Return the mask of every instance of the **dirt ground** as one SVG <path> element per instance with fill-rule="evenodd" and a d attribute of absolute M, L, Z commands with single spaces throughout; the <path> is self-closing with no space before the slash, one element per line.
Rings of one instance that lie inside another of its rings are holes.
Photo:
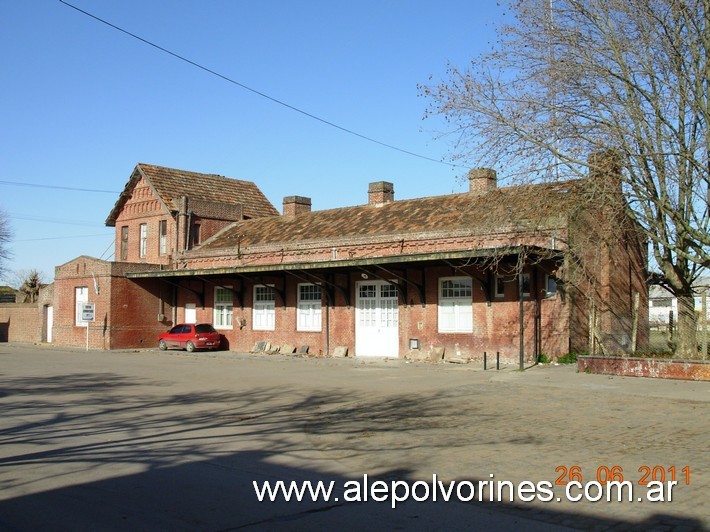
<path fill-rule="evenodd" d="M 330 527 L 447 530 L 484 526 L 496 529 L 633 529 L 686 530 L 710 528 L 707 494 L 710 487 L 709 419 L 710 387 L 709 383 L 579 374 L 574 366 L 538 366 L 521 372 L 511 368 L 484 371 L 472 365 L 430 365 L 391 360 L 325 359 L 242 354 L 141 351 L 87 352 L 49 347 L 0 344 L 0 530 L 137 530 L 230 530 L 244 528 L 296 530 Z M 424 482 L 431 484 L 434 473 L 440 481 L 551 482 L 555 496 L 549 501 L 403 502 L 392 510 L 390 502 L 343 503 L 343 485 L 351 480 Z M 252 481 L 335 480 L 340 501 L 258 503 Z M 633 502 L 569 502 L 562 480 L 594 481 L 622 475 L 634 485 Z M 637 482 L 676 477 L 670 502 L 637 501 L 647 490 Z"/>

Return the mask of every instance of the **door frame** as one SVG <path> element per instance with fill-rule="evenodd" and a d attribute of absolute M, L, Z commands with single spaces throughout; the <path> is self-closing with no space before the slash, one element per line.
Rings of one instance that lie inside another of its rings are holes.
<path fill-rule="evenodd" d="M 370 280 L 357 281 L 355 285 L 355 356 L 360 357 L 376 357 L 399 358 L 400 335 L 399 326 L 399 287 L 396 282 L 376 279 Z M 375 319 L 379 323 L 374 327 L 361 325 L 361 314 L 364 310 L 361 305 L 360 287 L 364 285 L 376 285 L 375 302 Z M 387 310 L 382 303 L 384 299 L 395 300 L 394 311 L 396 325 L 392 327 L 381 327 L 381 321 L 387 317 L 382 315 Z M 395 286 L 397 295 L 393 298 L 383 298 L 381 294 L 381 286 Z M 371 337 L 374 333 L 377 337 Z"/>

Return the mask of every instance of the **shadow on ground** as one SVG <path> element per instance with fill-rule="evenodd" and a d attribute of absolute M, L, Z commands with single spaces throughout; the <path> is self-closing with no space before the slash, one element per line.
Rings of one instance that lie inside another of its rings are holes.
<path fill-rule="evenodd" d="M 361 471 L 349 478 L 328 472 L 332 459 L 313 447 L 313 438 L 336 436 L 332 441 L 349 442 L 365 433 L 423 432 L 439 430 L 450 414 L 446 401 L 437 393 L 416 402 L 404 395 L 382 401 L 340 390 L 312 392 L 296 389 L 245 388 L 241 390 L 197 392 L 172 392 L 171 383 L 128 378 L 110 373 L 82 373 L 40 378 L 0 378 L 0 482 L 3 487 L 0 503 L 0 530 L 232 530 L 252 528 L 301 530 L 347 526 L 353 528 L 459 529 L 485 527 L 550 530 L 554 525 L 585 529 L 653 529 L 679 527 L 703 529 L 697 520 L 657 514 L 640 523 L 580 515 L 516 503 L 406 502 L 392 510 L 389 502 L 344 502 L 346 482 L 363 480 Z M 334 495 L 340 500 L 293 501 L 259 502 L 252 482 L 334 481 Z M 410 487 L 417 480 L 409 468 L 393 467 L 368 480 L 406 481 Z M 410 442 L 413 449 L 425 444 L 436 448 L 436 437 L 426 443 Z M 338 450 L 354 452 L 356 445 Z"/>

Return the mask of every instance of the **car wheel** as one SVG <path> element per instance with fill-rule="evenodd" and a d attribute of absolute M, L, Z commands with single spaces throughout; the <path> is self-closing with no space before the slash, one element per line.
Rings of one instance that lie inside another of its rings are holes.
<path fill-rule="evenodd" d="M 186 351 L 191 352 L 193 352 L 195 349 L 195 345 L 190 341 L 189 340 L 186 344 Z"/>
<path fill-rule="evenodd" d="M 164 340 L 160 340 L 158 345 L 159 349 L 164 351 L 165 350 L 167 349 L 167 345 Z"/>

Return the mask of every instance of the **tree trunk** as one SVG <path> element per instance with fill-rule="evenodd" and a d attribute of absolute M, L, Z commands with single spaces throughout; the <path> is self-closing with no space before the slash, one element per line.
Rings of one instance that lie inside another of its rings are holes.
<path fill-rule="evenodd" d="M 692 359 L 698 357 L 696 322 L 696 317 L 694 307 L 694 298 L 692 294 L 677 295 L 678 306 L 677 329 L 676 342 L 677 340 L 676 355 L 684 359 Z"/>

